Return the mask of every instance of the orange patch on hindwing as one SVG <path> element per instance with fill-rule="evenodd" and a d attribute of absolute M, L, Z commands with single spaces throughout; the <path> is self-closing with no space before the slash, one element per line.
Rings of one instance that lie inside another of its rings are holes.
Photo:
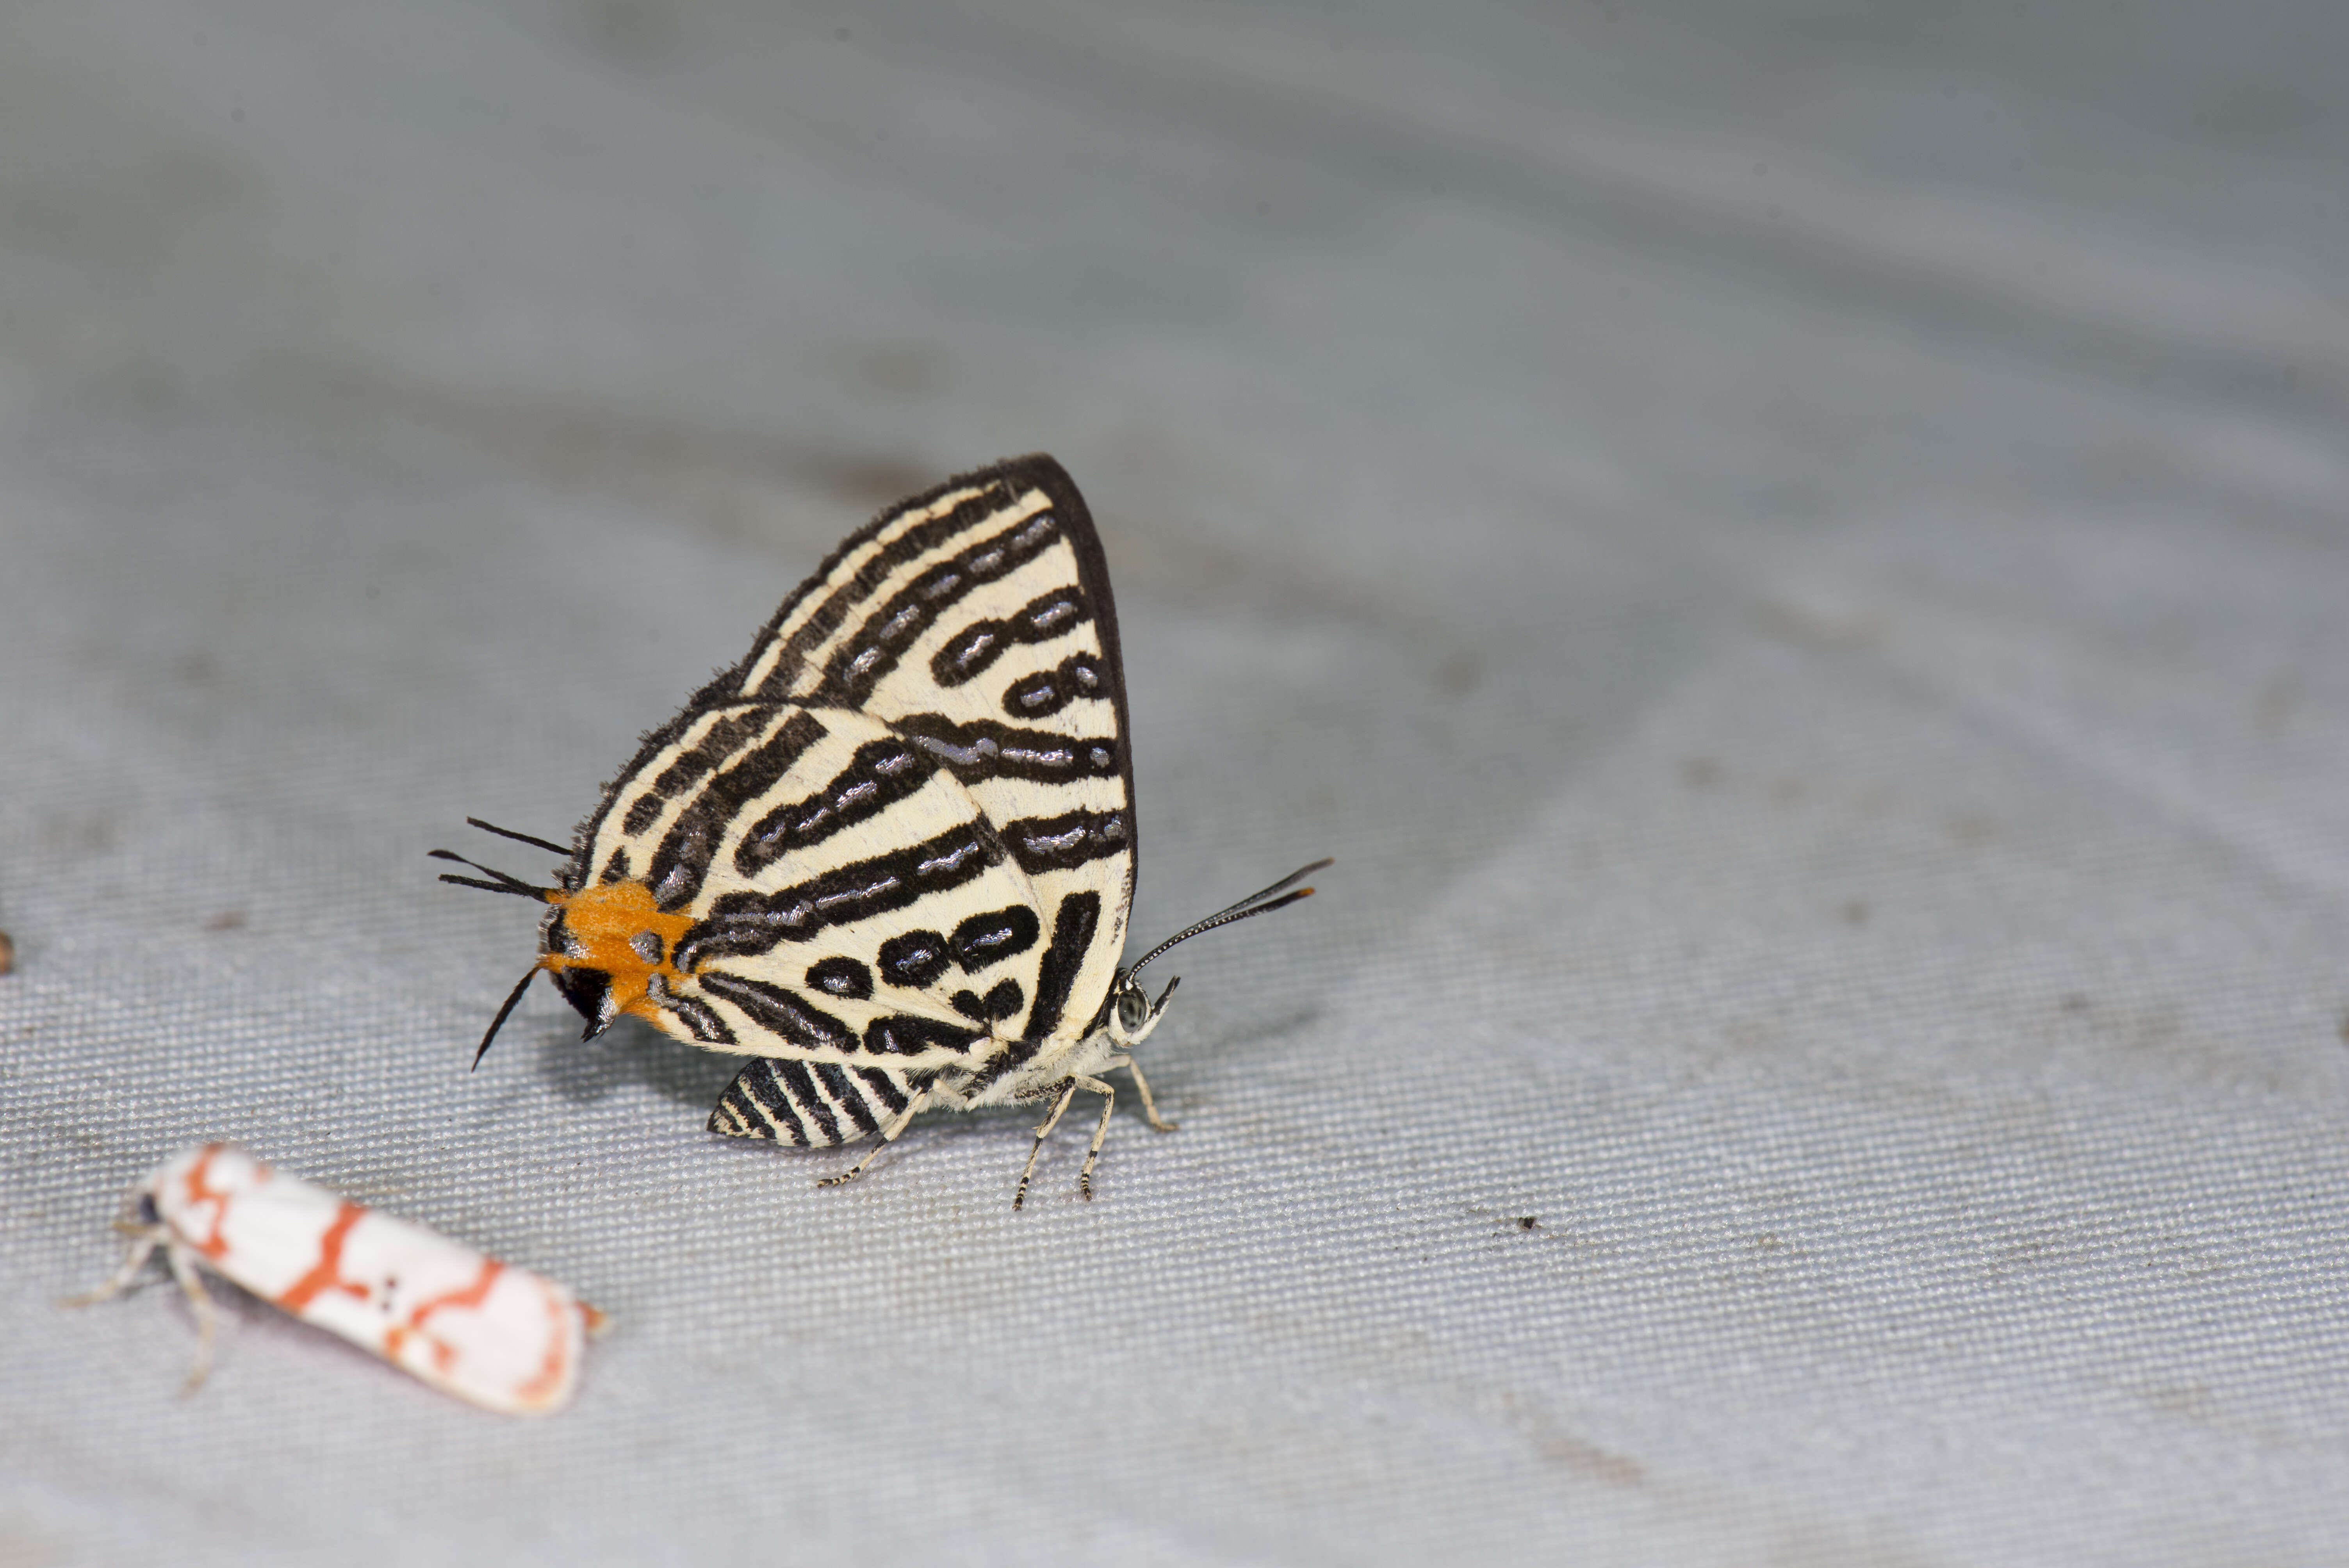
<path fill-rule="evenodd" d="M 684 976 L 671 963 L 678 944 L 695 922 L 690 913 L 660 911 L 647 884 L 631 879 L 568 892 L 554 889 L 544 896 L 562 912 L 562 929 L 567 939 L 566 951 L 543 955 L 541 966 L 556 973 L 576 968 L 598 971 L 607 975 L 611 1000 L 616 1010 L 658 1024 L 662 1012 L 647 994 L 655 975 L 673 985 Z M 648 959 L 635 940 L 647 934 L 657 941 L 657 959 Z"/>

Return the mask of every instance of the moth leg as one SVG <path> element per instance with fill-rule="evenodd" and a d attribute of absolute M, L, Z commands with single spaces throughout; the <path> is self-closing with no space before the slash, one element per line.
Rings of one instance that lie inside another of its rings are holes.
<path fill-rule="evenodd" d="M 1013 1206 L 1016 1211 L 1022 1207 L 1035 1164 L 1044 1141 L 1070 1104 L 1081 1081 L 1090 1081 L 1072 1078 L 1061 1080 L 1061 1091 L 1050 1114 L 1035 1132 L 1035 1140 L 1019 1181 Z"/>
<path fill-rule="evenodd" d="M 1105 1140 L 1114 1105 L 1113 1087 L 1102 1079 L 1092 1078 L 1078 1078 L 1072 1080 L 1074 1086 L 1103 1096 L 1102 1110 L 1080 1174 L 1079 1184 L 1081 1194 L 1087 1202 L 1092 1197 L 1091 1181 L 1096 1161 Z"/>
<path fill-rule="evenodd" d="M 1156 1111 L 1151 1089 L 1137 1063 L 1129 1058 L 1123 1065 L 1131 1075 L 1142 1099 L 1143 1111 L 1149 1125 L 1155 1130 L 1163 1132 L 1178 1130 L 1180 1123 L 1163 1119 Z"/>
<path fill-rule="evenodd" d="M 85 1293 L 62 1298 L 57 1304 L 61 1306 L 84 1306 L 109 1299 L 129 1286 L 167 1233 L 160 1225 L 131 1231 L 133 1241 L 119 1269 L 112 1277 Z"/>
<path fill-rule="evenodd" d="M 844 1172 L 818 1180 L 818 1188 L 827 1188 L 844 1184 L 860 1175 L 874 1159 L 897 1139 L 916 1114 L 926 1108 L 929 1091 L 925 1089 L 909 1099 L 904 1109 L 880 1130 L 878 1145 Z"/>
<path fill-rule="evenodd" d="M 197 1321 L 199 1343 L 196 1359 L 181 1389 L 182 1397 L 194 1393 L 209 1376 L 215 1335 L 215 1311 L 184 1249 L 175 1243 L 167 1243 L 163 1249 L 170 1269 L 189 1301 Z"/>

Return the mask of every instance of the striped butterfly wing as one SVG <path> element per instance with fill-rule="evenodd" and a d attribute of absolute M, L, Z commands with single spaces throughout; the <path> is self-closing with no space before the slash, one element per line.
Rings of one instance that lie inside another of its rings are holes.
<path fill-rule="evenodd" d="M 762 1056 L 722 1099 L 712 1126 L 819 1145 L 861 1137 L 937 1071 L 958 1066 L 991 1078 L 1089 1026 L 1109 991 L 1122 950 L 1134 872 L 1131 776 L 1114 614 L 1101 546 L 1076 488 L 1052 459 L 1030 456 L 963 477 L 892 509 L 848 540 L 782 606 L 740 665 L 711 683 L 647 743 L 589 821 L 543 944 L 566 995 L 598 1026 L 628 1011 L 693 1044 Z"/>

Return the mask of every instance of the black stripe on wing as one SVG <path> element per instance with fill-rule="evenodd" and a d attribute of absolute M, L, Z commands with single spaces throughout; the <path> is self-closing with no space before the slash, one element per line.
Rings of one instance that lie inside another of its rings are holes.
<path fill-rule="evenodd" d="M 726 696 L 787 696 L 812 655 L 846 625 L 895 569 L 939 553 L 959 536 L 993 520 L 1021 492 L 1000 477 L 1002 467 L 957 478 L 891 507 L 842 542 L 810 578 L 779 607 L 740 665 L 705 689 L 696 699 L 723 700 Z M 908 529 L 850 577 L 838 584 L 795 631 L 754 693 L 739 691 L 740 684 L 767 650 L 768 638 L 792 615 L 808 594 L 824 588 L 843 560 L 903 515 L 925 508 L 948 493 L 977 486 L 978 492 L 939 517 Z"/>
<path fill-rule="evenodd" d="M 974 1030 L 968 1025 L 912 1014 L 891 1014 L 875 1017 L 866 1027 L 864 1037 L 865 1050 L 872 1055 L 923 1056 L 935 1049 L 945 1049 L 962 1056 L 988 1036 L 985 1030 Z"/>
<path fill-rule="evenodd" d="M 870 615 L 841 645 L 827 663 L 820 701 L 860 707 L 876 686 L 894 670 L 904 652 L 974 589 L 1004 577 L 1037 557 L 1060 538 L 1058 519 L 1048 510 L 1035 513 L 924 571 Z M 905 563 L 916 558 L 893 548 L 886 555 L 895 563 Z"/>
<path fill-rule="evenodd" d="M 1115 738 L 1074 737 L 983 719 L 957 725 L 938 714 L 911 715 L 892 724 L 892 727 L 965 783 L 1004 778 L 1040 782 L 1061 782 L 1085 778 L 1122 776 L 1121 748 Z"/>
<path fill-rule="evenodd" d="M 714 776 L 673 821 L 645 873 L 658 906 L 667 912 L 685 907 L 699 892 L 723 839 L 746 805 L 775 787 L 802 756 L 829 733 L 811 711 L 799 709 L 791 711 L 772 736 Z M 755 710 L 761 727 L 772 717 L 776 709 L 766 706 Z"/>
<path fill-rule="evenodd" d="M 761 1058 L 743 1069 L 730 1085 L 714 1108 L 709 1125 L 710 1130 L 731 1135 L 756 1137 L 806 1147 L 810 1145 L 807 1119 L 802 1117 L 774 1069 L 772 1059 Z"/>
<path fill-rule="evenodd" d="M 1030 875 L 1072 869 L 1092 861 L 1130 851 L 1133 847 L 1129 815 L 1123 808 L 1098 811 L 1079 810 L 1051 817 L 1019 819 L 999 830 L 1016 863 Z"/>
<path fill-rule="evenodd" d="M 737 1043 L 735 1035 L 720 1016 L 702 1001 L 672 991 L 663 975 L 656 972 L 647 981 L 647 995 L 671 1016 L 675 1017 L 696 1043 L 709 1047 L 730 1047 Z"/>
<path fill-rule="evenodd" d="M 709 1118 L 709 1130 L 721 1134 L 759 1138 L 806 1147 L 828 1147 L 873 1135 L 886 1118 L 905 1109 L 914 1091 L 914 1082 L 903 1069 L 868 1067 L 847 1068 L 831 1062 L 805 1063 L 786 1058 L 761 1058 L 745 1067 L 721 1095 Z"/>
<path fill-rule="evenodd" d="M 852 1081 L 846 1069 L 835 1062 L 818 1060 L 807 1064 L 832 1100 L 861 1130 L 843 1137 L 842 1141 L 850 1141 L 878 1131 L 879 1121 L 859 1086 Z"/>
<path fill-rule="evenodd" d="M 1089 510 L 1073 481 L 1056 460 L 1040 454 L 999 464 L 1004 483 L 1015 495 L 1030 485 L 1043 490 L 1075 555 L 1080 587 L 1102 650 L 1096 673 L 1104 690 L 1088 695 L 1105 696 L 1112 705 L 1112 734 L 1120 738 L 1116 761 L 1123 785 L 1123 811 L 1119 823 L 1121 847 L 1136 856 L 1132 870 L 1138 878 L 1138 826 L 1134 815 L 1136 799 L 1130 748 L 1122 743 L 1131 730 L 1119 626 L 1105 555 Z M 1122 905 L 1109 923 L 1123 926 L 1123 900 L 1130 898 L 1134 883 L 1130 879 L 1119 894 Z"/>
<path fill-rule="evenodd" d="M 985 674 L 1009 646 L 1040 645 L 1057 640 L 1094 618 L 1084 590 L 1073 586 L 1054 589 L 1036 598 L 1009 617 L 978 619 L 952 637 L 931 656 L 930 673 L 940 687 L 956 688 Z"/>
<path fill-rule="evenodd" d="M 975 882 L 1006 856 L 1001 841 L 982 822 L 972 820 L 905 848 L 838 866 L 805 882 L 769 893 L 744 891 L 720 894 L 678 945 L 673 965 L 689 973 L 709 960 L 766 954 L 783 942 L 805 942 L 828 926 L 847 925 Z"/>
<path fill-rule="evenodd" d="M 840 831 L 873 819 L 887 808 L 919 792 L 936 770 L 936 764 L 905 739 L 868 741 L 857 748 L 847 767 L 807 797 L 773 807 L 753 824 L 738 845 L 733 857 L 735 871 L 751 879 L 785 856 L 814 847 Z"/>
<path fill-rule="evenodd" d="M 784 987 L 720 971 L 708 971 L 696 975 L 696 984 L 708 994 L 732 1004 L 755 1025 L 793 1047 L 850 1054 L 857 1048 L 858 1034 L 845 1022 Z"/>
<path fill-rule="evenodd" d="M 764 727 L 771 710 L 761 706 L 729 714 L 716 720 L 695 745 L 678 753 L 633 800 L 623 820 L 623 832 L 631 837 L 644 833 L 658 817 L 665 803 L 701 778 L 717 769 L 750 743 Z"/>
<path fill-rule="evenodd" d="M 1037 994 L 1023 1034 L 1028 1040 L 1047 1039 L 1059 1029 L 1076 978 L 1100 923 L 1102 902 L 1097 893 L 1088 891 L 1064 895 L 1055 914 L 1053 936 L 1039 967 Z"/>
<path fill-rule="evenodd" d="M 870 1067 L 858 1067 L 853 1070 L 871 1095 L 880 1102 L 892 1115 L 904 1109 L 908 1101 L 910 1086 L 902 1075 L 884 1068 Z"/>
<path fill-rule="evenodd" d="M 865 742 L 839 773 L 802 799 L 784 802 L 766 811 L 739 841 L 733 855 L 734 870 L 750 879 L 792 854 L 804 851 L 917 794 L 941 767 L 965 783 L 1000 778 L 1048 783 L 1120 774 L 1122 748 L 1113 738 L 1074 737 L 985 720 L 958 725 L 936 714 L 918 714 L 891 725 L 899 738 Z"/>
<path fill-rule="evenodd" d="M 1056 714 L 1075 701 L 1106 696 L 1108 690 L 1096 659 L 1089 654 L 1071 655 L 1054 668 L 1037 671 L 1011 684 L 1003 693 L 1000 705 L 1006 713 L 1016 719 L 1030 719 Z"/>
<path fill-rule="evenodd" d="M 767 1139 L 804 1148 L 831 1148 L 835 1143 L 852 1143 L 881 1131 L 881 1123 L 904 1109 L 916 1092 L 916 1079 L 899 1068 L 848 1068 L 832 1061 L 793 1061 L 786 1057 L 763 1057 L 738 1073 L 709 1112 L 709 1130 L 740 1139 Z"/>

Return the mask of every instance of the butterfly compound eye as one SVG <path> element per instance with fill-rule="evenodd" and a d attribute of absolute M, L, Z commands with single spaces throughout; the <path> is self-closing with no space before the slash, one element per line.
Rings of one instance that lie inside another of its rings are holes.
<path fill-rule="evenodd" d="M 1120 992 L 1117 1003 L 1117 1016 L 1120 1026 L 1128 1032 L 1138 1030 L 1146 1022 L 1150 1011 L 1148 998 L 1139 985 L 1128 982 Z"/>

